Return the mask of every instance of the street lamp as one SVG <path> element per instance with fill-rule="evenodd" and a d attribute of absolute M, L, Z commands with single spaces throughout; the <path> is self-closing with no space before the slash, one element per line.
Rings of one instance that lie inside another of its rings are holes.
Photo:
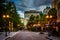
<path fill-rule="evenodd" d="M 5 14 L 4 13 L 3 18 L 7 19 L 11 17 L 7 14 Z M 7 36 L 7 28 L 5 26 L 5 32 L 6 32 L 5 36 Z M 7 20 L 6 19 L 6 21 L 7 21 Z"/>
<path fill-rule="evenodd" d="M 51 19 L 54 17 L 52 15 L 48 15 L 46 16 L 48 25 L 50 21 L 53 21 Z"/>
<path fill-rule="evenodd" d="M 46 17 L 47 18 L 49 18 L 48 14 Z"/>
<path fill-rule="evenodd" d="M 52 15 L 50 15 L 50 18 L 52 18 Z"/>
<path fill-rule="evenodd" d="M 52 21 L 53 16 L 52 15 L 48 15 L 46 16 L 48 25 L 50 22 L 51 21 Z"/>
<path fill-rule="evenodd" d="M 8 15 L 7 15 L 6 14 L 7 18 L 11 17 Z"/>
<path fill-rule="evenodd" d="M 46 18 L 48 19 L 50 19 L 54 16 L 50 15 L 47 15 Z"/>
<path fill-rule="evenodd" d="M 3 15 L 3 18 L 5 18 L 5 15 Z"/>
<path fill-rule="evenodd" d="M 8 15 L 3 15 L 3 18 L 7 18 L 11 17 L 7 14 Z"/>
<path fill-rule="evenodd" d="M 52 18 L 54 16 L 50 15 L 47 15 L 46 18 Z"/>

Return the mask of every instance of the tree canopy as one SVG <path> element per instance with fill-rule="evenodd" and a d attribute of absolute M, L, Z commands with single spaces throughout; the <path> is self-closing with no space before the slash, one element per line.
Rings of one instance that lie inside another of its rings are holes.
<path fill-rule="evenodd" d="M 17 24 L 20 24 L 21 22 L 19 14 L 17 12 L 16 7 L 14 3 L 15 2 L 11 2 L 7 0 L 1 0 L 0 3 L 0 24 L 1 26 L 1 22 L 3 27 L 4 20 L 3 15 L 9 15 L 10 16 L 8 20 L 6 22 L 10 21 L 11 22 L 12 22 L 14 27 L 17 27 Z"/>
<path fill-rule="evenodd" d="M 48 13 L 48 15 L 52 15 L 54 19 L 55 17 L 57 20 L 57 10 L 55 8 L 51 8 Z"/>

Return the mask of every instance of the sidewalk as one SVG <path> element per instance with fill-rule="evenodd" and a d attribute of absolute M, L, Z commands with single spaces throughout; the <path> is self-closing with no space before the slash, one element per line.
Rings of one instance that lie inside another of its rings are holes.
<path fill-rule="evenodd" d="M 60 37 L 52 36 L 47 36 L 46 38 L 50 40 L 60 40 Z"/>
<path fill-rule="evenodd" d="M 5 32 L 3 32 L 0 36 L 0 40 L 4 40 L 10 37 L 12 37 L 16 34 L 20 32 L 19 31 L 15 32 L 10 32 L 9 34 L 9 31 L 7 35 L 9 36 L 5 37 Z"/>
<path fill-rule="evenodd" d="M 5 37 L 5 33 L 4 32 L 0 32 L 2 33 L 0 36 L 0 40 L 3 40 Z"/>
<path fill-rule="evenodd" d="M 52 40 L 60 40 L 60 37 L 56 37 L 52 36 L 51 37 L 47 37 L 47 39 Z"/>

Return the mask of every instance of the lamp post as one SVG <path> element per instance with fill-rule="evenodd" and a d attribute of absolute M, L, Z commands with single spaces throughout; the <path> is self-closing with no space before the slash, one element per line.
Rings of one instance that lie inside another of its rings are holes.
<path fill-rule="evenodd" d="M 51 36 L 51 32 L 53 32 L 53 29 L 52 31 L 53 27 L 53 22 L 52 24 L 53 19 L 52 21 L 53 16 L 51 15 L 47 15 L 46 18 L 47 18 L 49 22 L 48 23 L 48 37 Z"/>
<path fill-rule="evenodd" d="M 49 25 L 52 20 L 53 16 L 51 15 L 46 15 L 47 23 Z M 47 27 L 48 27 L 49 26 L 47 26 Z"/>
<path fill-rule="evenodd" d="M 6 19 L 9 19 L 11 17 L 7 14 L 5 14 L 4 13 L 3 18 L 7 21 L 6 22 L 8 21 Z M 7 24 L 5 28 L 5 34 L 6 32 L 5 36 L 7 36 Z"/>

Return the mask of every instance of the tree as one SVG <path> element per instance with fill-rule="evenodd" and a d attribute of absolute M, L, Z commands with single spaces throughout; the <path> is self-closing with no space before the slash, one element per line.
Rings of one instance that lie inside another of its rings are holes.
<path fill-rule="evenodd" d="M 8 2 L 7 9 L 8 7 L 7 11 L 8 10 L 10 16 L 11 16 L 10 20 L 12 21 L 10 22 L 13 22 L 14 29 L 15 27 L 16 29 L 20 27 L 17 26 L 17 24 L 21 24 L 21 21 L 19 15 L 16 10 L 16 6 L 15 6 L 14 2 Z"/>
<path fill-rule="evenodd" d="M 4 31 L 2 30 L 3 28 L 3 20 L 2 15 L 5 11 L 5 5 L 2 3 L 5 3 L 5 0 L 0 0 L 0 31 Z M 3 13 L 3 11 L 4 11 L 4 12 Z"/>
<path fill-rule="evenodd" d="M 48 15 L 52 15 L 53 17 L 53 18 L 57 19 L 57 10 L 55 8 L 51 8 L 48 13 Z"/>
<path fill-rule="evenodd" d="M 38 14 L 35 18 L 35 23 L 36 23 L 40 22 L 40 18 Z"/>
<path fill-rule="evenodd" d="M 33 15 L 31 15 L 28 21 L 27 26 L 28 30 L 32 30 L 33 26 L 33 25 L 35 22 L 35 16 Z"/>
<path fill-rule="evenodd" d="M 17 28 L 17 24 L 20 24 L 21 23 L 20 17 L 19 17 L 19 14 L 17 13 L 17 11 L 16 11 L 16 7 L 15 5 L 14 2 L 11 2 L 7 0 L 2 0 L 2 1 L 0 1 L 0 7 L 1 9 L 0 9 L 0 23 L 2 23 L 0 24 L 1 26 L 3 26 L 4 20 L 2 16 L 3 16 L 4 13 L 5 15 L 8 14 L 11 17 L 8 19 L 10 22 L 13 22 L 13 25 L 15 28 Z M 7 22 L 7 21 L 6 22 Z M 2 25 L 1 24 L 2 24 Z"/>
<path fill-rule="evenodd" d="M 55 8 L 51 8 L 48 13 L 49 16 L 52 15 L 52 18 L 49 20 L 54 21 L 56 22 L 57 20 L 57 10 Z"/>
<path fill-rule="evenodd" d="M 46 7 L 43 11 L 43 13 L 46 13 L 50 8 L 51 7 Z"/>
<path fill-rule="evenodd" d="M 35 20 L 35 16 L 33 15 L 31 15 L 28 23 L 32 25 L 33 25 L 35 21 L 33 20 Z"/>
<path fill-rule="evenodd" d="M 43 20 L 44 16 L 44 15 L 41 11 L 40 16 L 40 21 L 43 21 L 44 19 Z"/>
<path fill-rule="evenodd" d="M 43 23 L 43 26 L 46 21 L 46 14 L 44 14 L 41 12 L 39 16 L 40 16 L 40 23 Z"/>

